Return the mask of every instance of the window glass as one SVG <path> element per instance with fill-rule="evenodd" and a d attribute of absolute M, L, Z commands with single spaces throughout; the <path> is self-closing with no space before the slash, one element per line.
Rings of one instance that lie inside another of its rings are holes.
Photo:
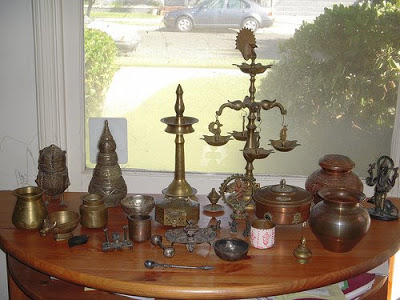
<path fill-rule="evenodd" d="M 237 33 L 245 20 L 256 24 L 256 63 L 273 66 L 255 77 L 256 101 L 276 99 L 288 112 L 283 117 L 279 108 L 260 111 L 260 119 L 255 122 L 260 138 L 259 143 L 261 148 L 272 149 L 270 140 L 279 140 L 284 128 L 289 141 L 297 140 L 301 145 L 288 152 L 276 151 L 266 158 L 254 160 L 254 174 L 295 175 L 308 175 L 318 167 L 318 159 L 326 154 L 333 153 L 347 155 L 355 162 L 357 175 L 366 176 L 369 163 L 375 162 L 380 155 L 389 154 L 396 107 L 397 87 L 399 80 L 397 68 L 399 43 L 396 30 L 390 30 L 399 15 L 394 6 L 363 4 L 358 1 L 329 1 L 330 6 L 326 7 L 326 1 L 265 1 L 262 11 L 256 9 L 251 16 L 201 14 L 192 9 L 179 11 L 187 6 L 167 6 L 155 1 L 141 9 L 129 1 L 96 1 L 89 11 L 87 2 L 84 11 L 89 14 L 86 27 L 106 32 L 117 48 L 115 59 L 98 63 L 111 67 L 110 78 L 100 76 L 102 81 L 97 90 L 86 82 L 86 96 L 93 91 L 95 102 L 86 101 L 86 122 L 92 117 L 127 119 L 128 159 L 123 168 L 158 171 L 173 171 L 175 166 L 175 135 L 164 132 L 166 125 L 159 121 L 164 117 L 175 116 L 176 91 L 179 83 L 183 89 L 184 115 L 196 118 L 200 121 L 193 125 L 194 133 L 184 134 L 186 172 L 225 173 L 244 173 L 243 149 L 245 142 L 233 139 L 223 146 L 211 146 L 203 140 L 204 135 L 211 136 L 210 124 L 216 121 L 216 111 L 226 102 L 244 99 L 249 94 L 250 77 L 237 67 L 246 61 L 236 46 Z M 221 136 L 246 130 L 248 111 L 225 108 L 218 120 L 222 125 Z M 99 51 L 100 42 L 84 46 L 86 54 Z M 232 3 L 249 5 L 249 0 L 236 1 L 229 0 L 229 7 Z M 210 2 L 213 7 L 222 7 L 224 0 Z M 87 150 L 87 167 L 94 167 Z M 94 67 L 86 59 L 86 71 Z M 85 31 L 85 40 L 89 35 L 89 31 Z M 87 137 L 91 134 L 86 125 Z"/>
<path fill-rule="evenodd" d="M 236 9 L 241 8 L 241 1 L 237 0 L 228 0 L 227 4 L 227 8 L 230 9 Z"/>

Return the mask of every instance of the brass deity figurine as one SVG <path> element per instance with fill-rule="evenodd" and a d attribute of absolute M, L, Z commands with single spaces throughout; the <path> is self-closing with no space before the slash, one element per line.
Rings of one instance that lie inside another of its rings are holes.
<path fill-rule="evenodd" d="M 60 198 L 60 205 L 65 205 L 63 194 L 70 184 L 67 167 L 66 160 L 66 151 L 61 150 L 60 148 L 53 144 L 39 151 L 38 169 L 39 169 L 37 177 L 35 181 L 39 187 L 40 187 L 45 191 L 46 203 L 48 203 L 50 199 L 55 199 Z"/>
<path fill-rule="evenodd" d="M 368 171 L 369 175 L 366 179 L 366 183 L 370 186 L 375 186 L 375 190 L 374 195 L 368 202 L 375 204 L 375 208 L 368 209 L 369 214 L 372 218 L 387 221 L 394 220 L 398 219 L 399 215 L 399 211 L 397 207 L 387 198 L 387 194 L 393 187 L 398 176 L 398 167 L 394 167 L 394 163 L 392 159 L 388 156 L 381 156 L 376 163 L 370 164 Z M 376 167 L 376 174 L 374 177 L 374 171 Z"/>
<path fill-rule="evenodd" d="M 104 196 L 104 201 L 107 207 L 114 207 L 119 205 L 121 200 L 127 195 L 127 187 L 124 179 L 122 176 L 122 172 L 118 162 L 118 157 L 116 151 L 116 143 L 110 131 L 107 119 L 98 145 L 99 151 L 97 158 L 97 164 L 93 171 L 93 175 L 88 188 L 88 193 L 96 194 Z"/>
<path fill-rule="evenodd" d="M 240 50 L 243 57 L 246 61 L 250 59 L 252 63 L 243 63 L 240 65 L 236 65 L 242 72 L 250 75 L 250 80 L 249 95 L 242 100 L 228 101 L 220 106 L 216 113 L 216 121 L 209 124 L 209 131 L 214 135 L 204 135 L 204 139 L 209 145 L 216 146 L 221 146 L 226 144 L 232 137 L 236 140 L 241 141 L 245 141 L 245 145 L 243 149 L 243 156 L 246 162 L 244 178 L 248 179 L 243 181 L 243 185 L 248 184 L 248 180 L 255 182 L 253 174 L 253 161 L 257 159 L 264 159 L 274 152 L 272 149 L 265 149 L 260 146 L 260 133 L 257 129 L 257 122 L 261 123 L 261 110 L 269 110 L 276 107 L 280 110 L 282 117 L 286 116 L 287 111 L 282 105 L 275 100 L 268 100 L 256 101 L 255 98 L 256 89 L 255 84 L 255 75 L 263 73 L 273 65 L 264 65 L 255 62 L 257 56 L 254 49 L 257 48 L 256 41 L 254 34 L 251 30 L 244 28 L 238 33 L 236 41 L 236 49 Z M 238 111 L 247 111 L 247 117 L 248 121 L 245 127 L 245 116 L 243 118 L 242 132 L 235 131 L 228 135 L 221 135 L 221 123 L 219 119 L 226 107 Z M 291 141 L 287 139 L 287 125 L 282 124 L 283 128 L 280 133 L 280 140 L 270 140 L 273 148 L 278 151 L 285 152 L 293 150 L 298 145 L 296 140 Z M 249 206 L 252 203 L 247 203 L 251 200 L 251 189 L 241 197 L 244 203 Z M 228 191 L 230 177 L 222 185 L 220 190 L 221 196 Z M 240 209 L 234 218 L 240 218 L 245 217 L 245 213 L 240 214 Z M 243 205 L 236 203 L 236 207 L 242 207 Z"/>

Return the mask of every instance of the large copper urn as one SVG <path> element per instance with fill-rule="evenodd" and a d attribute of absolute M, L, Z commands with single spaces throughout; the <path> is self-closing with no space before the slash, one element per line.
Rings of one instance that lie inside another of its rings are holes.
<path fill-rule="evenodd" d="M 313 196 L 313 200 L 316 204 L 321 200 L 317 195 L 318 190 L 327 187 L 345 187 L 354 189 L 363 192 L 363 184 L 359 177 L 351 171 L 355 166 L 355 164 L 349 157 L 338 154 L 328 154 L 320 158 L 319 162 L 320 168 L 309 175 L 305 183 L 305 187 Z"/>

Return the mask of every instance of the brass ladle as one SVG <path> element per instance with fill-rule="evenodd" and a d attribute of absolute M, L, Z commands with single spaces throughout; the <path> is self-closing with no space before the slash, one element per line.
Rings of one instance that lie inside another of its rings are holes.
<path fill-rule="evenodd" d="M 208 270 L 215 269 L 215 267 L 213 266 L 189 266 L 181 265 L 165 264 L 161 264 L 151 260 L 147 260 L 144 262 L 144 266 L 149 269 L 153 269 L 155 267 L 173 268 L 192 269 L 197 269 Z"/>

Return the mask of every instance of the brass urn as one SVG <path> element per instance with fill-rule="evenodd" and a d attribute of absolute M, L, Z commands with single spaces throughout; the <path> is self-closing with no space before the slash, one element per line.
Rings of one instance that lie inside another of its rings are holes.
<path fill-rule="evenodd" d="M 119 205 L 121 200 L 127 195 L 127 187 L 124 179 L 122 176 L 122 172 L 118 162 L 118 157 L 116 151 L 116 143 L 110 131 L 107 120 L 106 119 L 103 132 L 100 138 L 99 145 L 98 143 L 99 152 L 97 156 L 97 164 L 93 172 L 93 175 L 88 188 L 88 193 L 96 194 L 104 196 L 104 201 L 107 207 L 114 207 Z"/>
<path fill-rule="evenodd" d="M 61 150 L 58 146 L 53 144 L 39 151 L 38 170 L 38 174 L 36 180 L 37 185 L 42 188 L 45 192 L 47 199 L 53 199 L 60 198 L 61 204 L 65 204 L 63 200 L 63 192 L 67 189 L 70 184 L 67 167 L 66 160 L 66 151 Z"/>

